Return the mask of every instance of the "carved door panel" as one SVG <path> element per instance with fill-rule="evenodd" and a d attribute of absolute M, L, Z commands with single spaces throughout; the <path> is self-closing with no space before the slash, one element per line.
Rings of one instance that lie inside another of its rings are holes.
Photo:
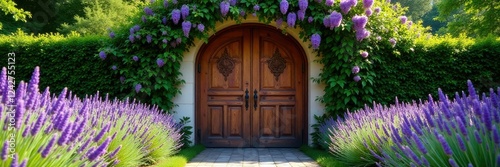
<path fill-rule="evenodd" d="M 240 28 L 234 28 L 215 35 L 205 48 L 201 50 L 198 60 L 199 64 L 197 82 L 197 101 L 198 105 L 197 117 L 198 141 L 208 147 L 298 147 L 303 143 L 304 117 L 305 112 L 304 107 L 304 66 L 303 53 L 296 44 L 278 31 L 262 27 L 254 27 L 247 26 Z"/>

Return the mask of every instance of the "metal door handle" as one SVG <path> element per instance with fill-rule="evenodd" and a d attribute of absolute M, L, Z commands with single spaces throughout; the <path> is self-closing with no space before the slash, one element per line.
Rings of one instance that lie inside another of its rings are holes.
<path fill-rule="evenodd" d="M 258 93 L 256 89 L 254 91 L 254 109 L 255 111 L 257 109 L 257 105 L 258 101 L 257 103 L 258 97 L 257 93 L 258 95 Z"/>
<path fill-rule="evenodd" d="M 249 93 L 248 89 L 246 89 L 245 94 L 245 107 L 247 111 L 249 107 L 249 106 L 248 102 L 249 104 Z"/>

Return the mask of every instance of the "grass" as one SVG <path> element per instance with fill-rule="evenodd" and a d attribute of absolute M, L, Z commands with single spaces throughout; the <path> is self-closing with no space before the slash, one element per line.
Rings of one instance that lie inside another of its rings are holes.
<path fill-rule="evenodd" d="M 318 164 L 324 167 L 333 167 L 346 166 L 342 164 L 334 159 L 334 158 L 328 151 L 310 147 L 310 146 L 305 145 L 300 148 L 300 149 L 303 153 L 315 160 Z"/>
<path fill-rule="evenodd" d="M 173 156 L 165 159 L 160 160 L 157 164 L 152 166 L 153 167 L 184 167 L 187 163 L 189 161 L 205 149 L 206 148 L 202 145 L 194 145 L 194 146 L 187 148 L 183 149 Z"/>

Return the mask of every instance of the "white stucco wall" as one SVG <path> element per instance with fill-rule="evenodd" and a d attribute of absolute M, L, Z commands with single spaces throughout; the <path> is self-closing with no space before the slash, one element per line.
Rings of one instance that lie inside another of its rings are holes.
<path fill-rule="evenodd" d="M 181 89 L 182 94 L 175 97 L 174 102 L 179 106 L 174 109 L 176 118 L 178 119 L 186 116 L 191 118 L 190 126 L 194 127 L 195 131 L 195 97 L 195 69 L 196 57 L 200 48 L 205 42 L 196 39 L 195 44 L 189 51 L 184 54 L 183 62 L 181 64 L 181 68 L 180 70 L 183 75 L 182 77 L 186 82 Z M 314 55 L 316 55 L 310 47 L 310 41 L 304 42 L 299 38 L 300 29 L 292 29 L 288 28 L 286 30 L 288 34 L 295 38 L 303 48 L 307 57 L 308 65 L 308 79 L 309 77 L 308 87 L 308 134 L 314 131 L 311 125 L 315 124 L 316 122 L 313 115 L 323 115 L 325 106 L 315 100 L 319 96 L 323 96 L 324 85 L 317 84 L 312 81 L 311 77 L 318 77 L 321 71 L 322 65 L 313 61 L 318 58 Z M 216 31 L 219 31 L 230 26 L 238 24 L 232 20 L 228 20 L 223 23 L 216 24 Z M 259 23 L 258 18 L 256 17 L 250 16 L 241 23 Z M 194 135 L 197 133 L 193 133 L 190 140 L 194 141 Z M 309 144 L 312 143 L 311 135 L 309 135 Z M 275 23 L 271 23 L 271 25 L 275 25 Z"/>

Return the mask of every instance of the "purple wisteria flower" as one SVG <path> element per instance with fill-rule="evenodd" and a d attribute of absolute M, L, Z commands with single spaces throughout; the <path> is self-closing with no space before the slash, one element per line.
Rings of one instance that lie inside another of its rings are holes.
<path fill-rule="evenodd" d="M 197 25 L 197 29 L 201 32 L 204 32 L 205 26 L 204 25 L 200 23 L 200 24 Z"/>
<path fill-rule="evenodd" d="M 115 33 L 114 32 L 110 32 L 109 35 L 110 38 L 114 38 L 115 37 Z"/>
<path fill-rule="evenodd" d="M 407 17 L 405 16 L 400 16 L 399 18 L 401 22 L 401 24 L 405 24 L 407 20 Z"/>
<path fill-rule="evenodd" d="M 176 0 L 172 0 L 173 5 L 174 4 L 177 4 L 179 2 Z"/>
<path fill-rule="evenodd" d="M 113 70 L 117 70 L 117 66 L 115 65 L 114 65 L 110 68 Z"/>
<path fill-rule="evenodd" d="M 135 88 L 136 93 L 140 93 L 138 92 L 142 89 L 142 85 L 141 84 L 137 84 L 136 83 Z"/>
<path fill-rule="evenodd" d="M 253 6 L 254 11 L 259 11 L 260 10 L 260 6 L 257 4 Z"/>
<path fill-rule="evenodd" d="M 129 41 L 132 43 L 134 43 L 135 39 L 134 35 L 132 34 L 130 35 L 129 36 Z"/>
<path fill-rule="evenodd" d="M 164 8 L 168 8 L 169 4 L 168 5 L 168 0 L 164 0 L 163 3 Z"/>
<path fill-rule="evenodd" d="M 308 0 L 299 0 L 298 3 L 299 9 L 305 11 L 308 7 Z"/>
<path fill-rule="evenodd" d="M 371 16 L 373 13 L 371 9 L 369 8 L 365 10 L 365 15 L 367 16 Z"/>
<path fill-rule="evenodd" d="M 381 8 L 380 7 L 376 7 L 374 10 L 375 14 L 379 14 L 381 12 Z"/>
<path fill-rule="evenodd" d="M 341 0 L 340 3 L 340 8 L 343 14 L 347 14 L 351 9 L 351 5 L 349 0 Z"/>
<path fill-rule="evenodd" d="M 172 10 L 171 14 L 171 18 L 174 24 L 176 25 L 178 24 L 181 17 L 181 11 L 179 9 L 176 9 Z"/>
<path fill-rule="evenodd" d="M 190 26 L 192 26 L 190 21 L 183 21 L 182 24 L 182 29 L 185 37 L 189 37 L 190 30 L 192 27 Z"/>
<path fill-rule="evenodd" d="M 318 34 L 316 33 L 311 36 L 311 40 L 312 48 L 314 49 L 318 49 L 320 45 L 321 41 L 321 36 Z"/>
<path fill-rule="evenodd" d="M 396 39 L 394 38 L 390 38 L 389 41 L 391 44 L 393 48 L 396 44 Z"/>
<path fill-rule="evenodd" d="M 287 19 L 287 23 L 289 27 L 294 27 L 295 25 L 295 23 L 297 18 L 295 13 L 292 12 L 288 14 Z"/>
<path fill-rule="evenodd" d="M 135 32 L 137 32 L 141 29 L 140 25 L 134 25 L 133 28 Z"/>
<path fill-rule="evenodd" d="M 367 58 L 369 55 L 369 53 L 365 51 L 362 51 L 364 52 L 360 52 L 362 53 L 360 54 L 362 58 Z"/>
<path fill-rule="evenodd" d="M 133 61 L 136 61 L 136 63 L 139 59 L 139 57 L 135 55 L 132 57 Z"/>
<path fill-rule="evenodd" d="M 166 25 L 167 23 L 167 17 L 165 16 L 163 16 L 162 20 L 162 24 Z"/>
<path fill-rule="evenodd" d="M 146 39 L 147 43 L 151 43 L 152 41 L 152 37 L 149 33 L 146 37 Z"/>
<path fill-rule="evenodd" d="M 298 20 L 303 21 L 305 17 L 305 10 L 298 10 L 297 12 L 297 16 Z"/>
<path fill-rule="evenodd" d="M 325 3 L 327 6 L 333 6 L 334 2 L 334 0 L 326 0 Z"/>
<path fill-rule="evenodd" d="M 359 66 L 354 66 L 352 69 L 352 73 L 355 74 L 359 73 L 360 71 L 360 70 Z"/>
<path fill-rule="evenodd" d="M 237 2 L 237 0 L 229 0 L 229 4 L 232 6 L 235 6 Z"/>
<path fill-rule="evenodd" d="M 283 15 L 287 13 L 289 6 L 289 4 L 287 0 L 281 0 L 280 5 L 280 10 Z"/>
<path fill-rule="evenodd" d="M 124 83 L 125 81 L 125 77 L 124 76 L 120 76 L 120 78 L 119 79 L 121 83 Z"/>
<path fill-rule="evenodd" d="M 165 38 L 161 41 L 165 44 L 168 44 L 168 40 Z"/>
<path fill-rule="evenodd" d="M 177 38 L 175 42 L 177 43 L 175 44 L 180 44 L 182 42 L 182 38 Z"/>
<path fill-rule="evenodd" d="M 361 79 L 362 78 L 358 75 L 357 75 L 353 77 L 353 79 L 355 82 L 359 82 Z"/>
<path fill-rule="evenodd" d="M 141 20 L 144 24 L 145 23 L 147 22 L 147 18 L 144 14 L 141 18 Z"/>
<path fill-rule="evenodd" d="M 371 8 L 373 6 L 374 0 L 363 0 L 363 7 L 366 9 Z"/>
<path fill-rule="evenodd" d="M 308 18 L 308 22 L 311 23 L 312 23 L 314 19 L 312 18 L 314 17 L 309 16 Z"/>
<path fill-rule="evenodd" d="M 283 22 L 283 19 L 282 18 L 278 18 L 276 21 L 276 26 L 278 29 L 282 29 L 281 28 Z"/>
<path fill-rule="evenodd" d="M 240 9 L 240 16 L 243 16 L 241 17 L 245 16 L 246 13 L 244 9 Z"/>
<path fill-rule="evenodd" d="M 181 9 L 181 13 L 182 19 L 186 19 L 187 17 L 188 15 L 189 17 L 190 10 L 189 6 L 184 4 L 185 5 L 182 5 Z"/>
<path fill-rule="evenodd" d="M 220 10 L 223 17 L 225 17 L 229 11 L 230 5 L 227 1 L 222 1 L 220 4 Z"/>
<path fill-rule="evenodd" d="M 159 58 L 158 58 L 156 62 L 157 62 L 158 67 L 162 67 L 165 63 L 163 59 Z"/>
<path fill-rule="evenodd" d="M 152 16 L 154 14 L 152 9 L 149 7 L 145 7 L 144 10 L 145 14 L 148 15 Z"/>
<path fill-rule="evenodd" d="M 102 60 L 106 59 L 106 55 L 107 56 L 105 51 L 100 51 L 99 56 Z"/>

